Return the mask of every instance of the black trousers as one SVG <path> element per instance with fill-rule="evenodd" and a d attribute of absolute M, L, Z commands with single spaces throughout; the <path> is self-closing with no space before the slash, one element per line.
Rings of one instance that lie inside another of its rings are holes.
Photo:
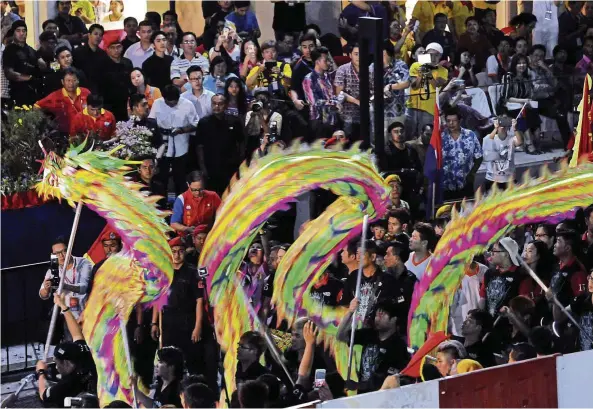
<path fill-rule="evenodd" d="M 473 181 L 472 179 L 472 183 L 466 182 L 465 186 L 461 189 L 455 190 L 445 190 L 443 194 L 443 201 L 451 201 L 460 200 L 464 198 L 471 198 L 474 196 Z"/>
<path fill-rule="evenodd" d="M 169 176 L 172 175 L 175 193 L 176 197 L 177 196 L 183 193 L 187 189 L 186 184 L 186 178 L 188 171 L 188 166 L 187 168 L 189 154 L 187 154 L 174 158 L 170 157 L 162 157 L 158 166 L 159 170 L 158 179 L 167 189 L 169 185 Z"/>

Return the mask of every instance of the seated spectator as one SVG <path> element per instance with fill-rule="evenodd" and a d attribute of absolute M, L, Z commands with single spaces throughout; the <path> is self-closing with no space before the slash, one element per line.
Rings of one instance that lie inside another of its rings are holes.
<path fill-rule="evenodd" d="M 398 331 L 398 318 L 403 316 L 400 305 L 390 300 L 381 300 L 373 307 L 374 315 L 372 328 L 365 328 L 354 330 L 354 345 L 362 345 L 363 349 L 361 359 L 358 387 L 358 394 L 379 390 L 388 375 L 395 371 L 401 371 L 408 364 L 410 357 L 406 345 Z M 349 311 L 342 319 L 338 328 L 337 339 L 343 342 L 349 343 L 353 316 L 359 307 L 359 300 L 355 297 L 350 303 Z"/>
<path fill-rule="evenodd" d="M 241 51 L 241 42 L 232 25 L 227 25 L 217 37 L 215 45 L 209 50 L 208 55 L 211 62 L 217 56 L 223 57 L 228 64 L 234 67 L 239 64 Z"/>
<path fill-rule="evenodd" d="M 33 104 L 38 98 L 39 79 L 41 78 L 41 66 L 36 54 L 35 50 L 26 43 L 28 29 L 26 23 L 22 20 L 18 20 L 13 23 L 11 28 L 14 32 L 11 43 L 7 45 L 2 54 L 2 67 L 9 82 L 10 96 L 16 106 L 27 105 Z"/>
<path fill-rule="evenodd" d="M 216 212 L 221 202 L 220 197 L 216 193 L 203 188 L 204 183 L 202 175 L 197 171 L 193 171 L 187 177 L 187 183 L 188 187 L 187 191 L 177 197 L 175 201 L 171 218 L 171 227 L 181 235 L 191 234 L 198 225 L 205 224 L 209 226 L 213 225 Z"/>
<path fill-rule="evenodd" d="M 261 35 L 257 18 L 254 12 L 250 10 L 250 1 L 235 1 L 234 6 L 235 10 L 226 16 L 226 21 L 232 22 L 236 26 L 236 31 L 240 37 L 244 38 L 249 36 L 256 39 L 260 37 Z"/>
<path fill-rule="evenodd" d="M 535 304 L 530 298 L 519 295 L 510 300 L 509 305 L 501 308 L 499 312 L 501 317 L 507 318 L 510 324 L 510 328 L 499 328 L 498 335 L 502 341 L 501 351 L 508 351 L 509 347 L 515 343 L 524 342 L 528 340 L 530 329 L 534 326 L 535 320 Z"/>
<path fill-rule="evenodd" d="M 130 75 L 130 80 L 133 87 L 133 93 L 137 93 L 145 96 L 148 103 L 149 108 L 151 108 L 156 100 L 162 97 L 160 89 L 155 87 L 152 87 L 146 83 L 144 73 L 140 68 L 134 68 Z"/>
<path fill-rule="evenodd" d="M 87 104 L 87 97 L 91 94 L 88 89 L 79 87 L 78 72 L 75 68 L 65 68 L 62 72 L 62 88 L 51 93 L 49 95 L 35 103 L 35 107 L 43 110 L 55 116 L 59 131 L 69 135 L 73 121 L 76 115 L 83 112 Z"/>
<path fill-rule="evenodd" d="M 476 74 L 481 72 L 486 66 L 486 62 L 490 55 L 496 55 L 496 48 L 489 42 L 488 37 L 480 32 L 479 22 L 476 17 L 470 16 L 465 20 L 466 32 L 459 36 L 459 40 L 457 47 L 458 52 L 463 49 L 468 50 L 474 60 L 474 71 Z"/>
<path fill-rule="evenodd" d="M 405 120 L 405 90 L 407 90 L 410 84 L 409 77 L 409 67 L 398 57 L 396 57 L 395 50 L 390 41 L 386 41 L 384 45 L 383 58 L 384 93 L 385 97 L 384 118 L 384 132 L 388 131 L 388 127 L 395 121 L 402 122 Z"/>
<path fill-rule="evenodd" d="M 510 69 L 511 59 L 510 52 L 511 54 L 511 39 L 508 37 L 501 38 L 497 48 L 498 53 L 489 56 L 486 62 L 487 73 L 490 80 L 494 83 L 500 83 L 504 77 Z"/>
<path fill-rule="evenodd" d="M 462 344 L 458 341 L 444 341 L 438 346 L 436 359 L 437 358 L 436 366 L 440 374 L 445 377 L 455 373 L 457 364 L 461 360 L 467 358 L 467 353 Z"/>
<path fill-rule="evenodd" d="M 138 20 L 134 17 L 126 17 L 123 22 L 124 30 L 126 34 L 125 38 L 123 38 L 121 42 L 123 47 L 123 51 L 124 55 L 129 47 L 134 44 L 140 41 L 140 39 L 137 34 L 138 30 Z"/>
<path fill-rule="evenodd" d="M 238 360 L 235 378 L 237 388 L 241 388 L 242 385 L 249 381 L 253 381 L 262 375 L 268 373 L 267 369 L 259 363 L 261 355 L 266 351 L 266 341 L 260 333 L 253 331 L 249 331 L 241 335 L 238 346 L 237 355 L 237 360 Z"/>
<path fill-rule="evenodd" d="M 90 93 L 102 95 L 102 91 L 101 87 L 102 83 L 104 68 L 108 60 L 108 57 L 105 51 L 99 47 L 103 39 L 104 30 L 103 26 L 96 24 L 90 25 L 87 44 L 75 47 L 72 53 L 73 59 L 73 66 L 83 72 L 87 79 Z"/>
<path fill-rule="evenodd" d="M 417 31 L 414 31 L 414 26 L 411 22 L 406 25 L 397 20 L 393 20 L 390 24 L 389 29 L 389 36 L 388 41 L 393 45 L 394 53 L 394 58 L 401 60 L 408 66 L 412 64 L 412 60 L 409 55 L 409 54 L 416 44 L 422 44 L 417 37 Z"/>
<path fill-rule="evenodd" d="M 450 57 L 452 60 L 454 56 L 455 39 L 452 33 L 446 30 L 448 19 L 447 15 L 442 13 L 436 13 L 434 16 L 434 28 L 426 32 L 426 33 L 422 38 L 422 44 L 425 48 L 432 43 L 436 43 L 440 45 L 442 49 L 441 56 L 441 60 L 448 61 Z"/>
<path fill-rule="evenodd" d="M 483 342 L 484 335 L 490 331 L 492 326 L 492 320 L 489 314 L 478 309 L 474 309 L 469 311 L 465 320 L 463 323 L 461 331 L 464 338 L 464 346 L 467 352 L 468 358 L 475 360 L 480 363 L 482 367 L 490 367 L 496 365 L 492 351 L 487 344 Z"/>
<path fill-rule="evenodd" d="M 211 100 L 215 93 L 203 88 L 204 74 L 201 68 L 197 66 L 190 66 L 187 71 L 188 79 L 192 89 L 186 91 L 181 94 L 181 97 L 185 98 L 192 102 L 196 110 L 198 117 L 202 118 L 211 114 L 212 113 Z"/>
<path fill-rule="evenodd" d="M 116 125 L 116 121 L 113 114 L 103 108 L 103 99 L 100 95 L 90 94 L 87 98 L 87 106 L 72 119 L 70 130 L 70 139 L 82 138 L 81 141 L 89 137 L 97 138 L 102 142 L 109 142 L 115 137 Z"/>
<path fill-rule="evenodd" d="M 222 57 L 218 56 L 213 59 L 210 66 L 210 74 L 205 76 L 203 83 L 203 87 L 207 90 L 215 94 L 223 94 L 226 80 L 233 77 L 236 77 L 236 75 L 228 71 L 228 67 L 226 62 Z"/>
<path fill-rule="evenodd" d="M 183 55 L 173 61 L 170 71 L 170 77 L 174 85 L 180 88 L 191 89 L 191 87 L 188 83 L 188 78 L 187 71 L 190 66 L 200 66 L 204 75 L 210 72 L 210 64 L 207 58 L 196 52 L 195 50 L 197 42 L 196 35 L 192 32 L 185 32 L 181 38 L 181 47 L 183 51 Z"/>
<path fill-rule="evenodd" d="M 112 112 L 118 121 L 123 121 L 128 118 L 127 101 L 129 94 L 129 80 L 133 67 L 129 59 L 122 57 L 123 48 L 121 43 L 116 37 L 107 44 L 107 53 L 109 58 L 105 63 L 103 75 L 103 92 L 106 108 Z"/>
<path fill-rule="evenodd" d="M 225 97 L 228 102 L 225 114 L 235 116 L 244 119 L 247 113 L 247 98 L 244 85 L 239 78 L 233 76 L 228 78 L 225 82 L 225 89 L 224 93 Z"/>
<path fill-rule="evenodd" d="M 263 61 L 263 59 L 259 45 L 256 41 L 250 39 L 246 39 L 241 45 L 240 63 L 239 67 L 240 77 L 244 82 L 252 69 Z"/>
<path fill-rule="evenodd" d="M 411 250 L 409 258 L 406 262 L 406 268 L 413 273 L 420 280 L 424 274 L 432 257 L 432 251 L 436 243 L 436 238 L 434 229 L 429 223 L 417 223 L 415 226 L 409 241 L 409 249 Z"/>
<path fill-rule="evenodd" d="M 477 68 L 475 61 L 475 56 L 472 55 L 469 50 L 462 48 L 458 48 L 455 57 L 455 68 L 451 75 L 451 81 L 458 82 L 461 86 L 474 87 L 479 85 L 476 74 L 480 72 Z"/>
<path fill-rule="evenodd" d="M 54 294 L 54 303 L 60 308 L 70 334 L 72 341 L 61 343 L 55 348 L 54 353 L 56 368 L 61 377 L 57 383 L 49 382 L 48 375 L 48 364 L 43 360 L 38 361 L 36 365 L 36 376 L 38 380 L 38 394 L 45 407 L 63 407 L 65 398 L 75 396 L 84 392 L 97 393 L 97 374 L 92 355 L 83 335 L 77 320 L 66 300 L 64 295 Z"/>
<path fill-rule="evenodd" d="M 510 121 L 511 119 L 506 115 L 498 117 L 500 118 L 494 121 L 494 129 L 488 136 L 484 138 L 482 147 L 484 158 L 486 165 L 486 179 L 484 185 L 484 192 L 488 192 L 494 184 L 501 190 L 505 190 L 510 182 L 514 181 L 515 177 L 515 148 L 522 145 L 522 137 L 519 131 L 516 130 L 517 122 L 513 117 L 507 132 L 507 126 L 501 126 L 500 121 Z M 508 133 L 515 135 L 508 138 Z"/>
<path fill-rule="evenodd" d="M 530 359 L 536 358 L 537 356 L 535 349 L 533 346 L 526 342 L 523 342 L 512 345 L 511 350 L 509 354 L 509 358 L 508 363 L 518 362 Z"/>
<path fill-rule="evenodd" d="M 132 61 L 134 68 L 140 68 L 144 62 L 152 55 L 154 51 L 152 47 L 151 37 L 153 32 L 159 30 L 153 30 L 152 23 L 147 20 L 142 20 L 138 26 L 138 34 L 140 41 L 134 43 L 129 46 L 123 55 Z"/>
<path fill-rule="evenodd" d="M 472 197 L 474 190 L 474 179 L 482 161 L 482 149 L 478 139 L 473 131 L 466 129 L 460 127 L 460 116 L 457 111 L 453 110 L 445 113 L 447 127 L 441 132 L 443 157 L 443 174 L 444 200 L 458 199 L 464 197 Z"/>
<path fill-rule="evenodd" d="M 173 56 L 166 55 L 167 37 L 165 33 L 159 30 L 152 33 L 151 37 L 151 41 L 154 52 L 142 64 L 142 69 L 148 84 L 156 88 L 161 89 L 170 84 L 171 84 L 170 74 L 171 66 L 174 60 Z"/>
<path fill-rule="evenodd" d="M 263 138 L 266 134 L 270 135 L 274 134 L 277 141 L 282 131 L 282 115 L 274 110 L 270 102 L 271 95 L 266 88 L 261 89 L 256 89 L 254 93 L 255 99 L 251 106 L 251 110 L 247 112 L 245 119 L 245 130 L 247 137 L 247 142 L 246 151 L 248 155 L 256 149 L 260 144 L 260 138 Z"/>
<path fill-rule="evenodd" d="M 268 41 L 263 43 L 261 47 L 263 58 L 263 62 L 251 69 L 246 79 L 246 85 L 251 90 L 262 87 L 269 88 L 272 93 L 276 93 L 280 95 L 286 95 L 289 89 L 292 72 L 290 65 L 283 62 L 277 61 L 276 43 L 272 41 Z"/>
<path fill-rule="evenodd" d="M 500 42 L 505 35 L 503 32 L 496 27 L 496 21 L 497 15 L 495 9 L 487 9 L 479 16 L 476 11 L 476 15 L 480 22 L 480 29 L 485 35 L 488 39 L 489 43 L 494 47 L 498 47 Z"/>
<path fill-rule="evenodd" d="M 512 299 L 517 296 L 521 278 L 523 274 L 519 267 L 520 263 L 517 257 L 519 247 L 517 243 L 509 237 L 505 237 L 493 245 L 491 252 L 492 256 L 491 261 L 491 266 L 485 274 L 480 290 L 480 309 L 487 311 L 492 317 L 496 317 L 503 306 L 507 306 Z"/>
<path fill-rule="evenodd" d="M 171 167 L 176 196 L 181 194 L 184 189 L 184 181 L 188 169 L 190 156 L 189 151 L 190 136 L 195 132 L 199 118 L 198 118 L 193 104 L 188 100 L 180 97 L 179 89 L 173 85 L 167 85 L 163 91 L 163 97 L 156 100 L 150 112 L 149 118 L 155 118 L 164 140 L 168 142 L 167 151 L 160 163 L 159 176 L 163 184 L 167 185 Z"/>
<path fill-rule="evenodd" d="M 208 386 L 202 383 L 195 383 L 189 385 L 184 388 L 181 394 L 181 407 L 186 408 L 216 408 L 217 400 L 217 396 L 212 392 Z"/>
<path fill-rule="evenodd" d="M 64 275 L 63 291 L 61 296 L 69 307 L 68 309 L 73 315 L 76 320 L 79 318 L 85 306 L 88 293 L 88 286 L 92 265 L 86 258 L 71 256 L 71 259 L 66 263 L 67 242 L 64 237 L 59 237 L 52 243 L 52 255 L 57 256 L 57 260 L 61 271 L 65 268 L 65 276 L 62 272 L 60 276 Z M 44 300 L 49 299 L 53 288 L 54 291 L 57 283 L 52 282 L 53 273 L 49 268 L 45 275 L 44 280 L 39 291 L 39 297 Z M 68 335 L 67 339 L 73 339 Z"/>
<path fill-rule="evenodd" d="M 528 56 L 529 46 L 530 48 L 529 43 L 527 39 L 522 37 L 518 37 L 520 38 L 515 39 L 514 52 L 515 55 L 520 54 L 524 56 Z M 511 37 L 511 41 L 513 40 Z"/>
<path fill-rule="evenodd" d="M 89 34 L 85 24 L 78 16 L 70 15 L 72 8 L 72 2 L 68 0 L 61 0 L 56 2 L 57 11 L 57 15 L 54 19 L 58 26 L 60 38 L 67 40 L 72 46 L 78 46 L 83 42 L 84 35 Z"/>
<path fill-rule="evenodd" d="M 439 43 L 431 43 L 426 48 L 426 53 L 430 54 L 431 58 L 431 65 L 425 65 L 415 61 L 410 67 L 410 84 L 411 82 L 410 95 L 406 104 L 405 122 L 406 140 L 410 140 L 414 137 L 420 134 L 420 128 L 426 124 L 432 124 L 433 120 L 436 97 L 436 88 L 440 88 L 445 85 L 448 77 L 448 71 L 439 65 L 443 50 Z M 419 48 L 413 51 L 418 55 L 422 52 Z"/>

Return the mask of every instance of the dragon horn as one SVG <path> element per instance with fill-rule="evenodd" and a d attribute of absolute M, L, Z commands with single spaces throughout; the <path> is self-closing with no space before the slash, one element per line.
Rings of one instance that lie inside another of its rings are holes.
<path fill-rule="evenodd" d="M 38 140 L 38 143 L 44 155 L 44 157 L 47 157 L 47 152 L 44 147 L 41 141 L 42 140 Z"/>

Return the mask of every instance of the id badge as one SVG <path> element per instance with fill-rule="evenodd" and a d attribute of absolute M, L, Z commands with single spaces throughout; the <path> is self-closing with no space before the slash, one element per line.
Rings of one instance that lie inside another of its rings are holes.
<path fill-rule="evenodd" d="M 545 20 L 551 20 L 552 18 L 552 12 L 551 10 L 547 10 L 545 13 Z"/>
<path fill-rule="evenodd" d="M 71 297 L 69 301 L 69 306 L 71 310 L 78 311 L 79 309 L 79 298 L 73 297 Z"/>
<path fill-rule="evenodd" d="M 273 81 L 271 85 L 272 85 L 272 89 L 273 91 L 277 91 L 278 89 L 278 81 Z"/>

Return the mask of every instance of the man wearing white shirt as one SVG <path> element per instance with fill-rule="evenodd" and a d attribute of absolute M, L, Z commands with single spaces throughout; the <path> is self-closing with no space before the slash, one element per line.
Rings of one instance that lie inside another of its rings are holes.
<path fill-rule="evenodd" d="M 157 99 L 153 104 L 149 117 L 155 119 L 163 137 L 168 143 L 167 150 L 159 165 L 159 177 L 164 185 L 168 184 L 169 173 L 171 166 L 176 196 L 186 191 L 185 176 L 188 172 L 188 153 L 190 137 L 196 129 L 199 118 L 193 103 L 185 98 L 180 98 L 180 90 L 173 85 L 167 85 L 162 91 L 162 98 Z"/>
<path fill-rule="evenodd" d="M 154 52 L 151 41 L 152 31 L 153 33 L 151 22 L 145 20 L 139 23 L 138 33 L 140 38 L 140 41 L 130 45 L 124 54 L 124 57 L 130 59 L 132 62 L 134 68 L 141 68 L 144 61 L 148 59 Z"/>
<path fill-rule="evenodd" d="M 433 227 L 427 223 L 418 223 L 414 226 L 414 230 L 410 238 L 409 247 L 411 251 L 408 261 L 405 264 L 406 268 L 414 274 L 420 281 L 432 257 L 431 251 L 434 245 L 436 236 Z"/>
<path fill-rule="evenodd" d="M 204 75 L 208 74 L 210 64 L 207 58 L 195 52 L 196 44 L 196 37 L 194 33 L 190 32 L 183 33 L 181 45 L 183 53 L 179 58 L 175 59 L 171 66 L 171 79 L 173 83 L 180 88 L 184 87 L 188 81 L 187 71 L 190 66 L 200 66 Z"/>
<path fill-rule="evenodd" d="M 183 92 L 181 96 L 193 103 L 199 118 L 204 118 L 212 113 L 212 108 L 211 99 L 215 94 L 212 92 L 203 88 L 203 81 L 204 75 L 201 68 L 198 66 L 191 66 L 187 71 L 187 75 L 191 86 L 191 90 Z"/>

